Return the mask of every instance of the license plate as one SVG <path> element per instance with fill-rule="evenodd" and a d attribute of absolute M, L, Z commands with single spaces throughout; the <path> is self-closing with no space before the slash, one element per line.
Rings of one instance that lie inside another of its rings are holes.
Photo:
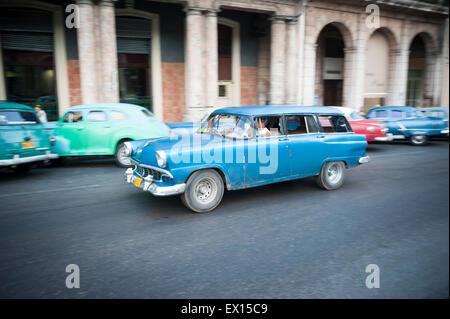
<path fill-rule="evenodd" d="M 27 142 L 22 142 L 22 149 L 28 149 L 35 148 L 35 145 L 33 141 L 25 141 Z"/>
<path fill-rule="evenodd" d="M 142 178 L 136 177 L 134 181 L 134 186 L 139 188 L 141 184 L 142 180 Z"/>

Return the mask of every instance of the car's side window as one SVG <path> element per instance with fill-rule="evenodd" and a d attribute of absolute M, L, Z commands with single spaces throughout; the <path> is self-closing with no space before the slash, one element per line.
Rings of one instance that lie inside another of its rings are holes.
<path fill-rule="evenodd" d="M 404 118 L 408 117 L 407 113 L 403 111 L 395 110 L 391 110 L 391 117 L 394 118 Z"/>
<path fill-rule="evenodd" d="M 254 118 L 254 122 L 257 134 L 257 137 L 266 137 L 281 136 L 282 134 L 281 125 L 281 121 L 279 116 L 266 116 L 262 117 L 256 117 Z"/>
<path fill-rule="evenodd" d="M 127 115 L 119 111 L 111 111 L 110 114 L 112 119 L 114 120 L 121 121 L 126 120 L 128 119 Z"/>
<path fill-rule="evenodd" d="M 87 117 L 88 121 L 93 122 L 102 122 L 107 121 L 107 117 L 105 112 L 103 111 L 90 111 Z"/>
<path fill-rule="evenodd" d="M 292 135 L 312 133 L 316 133 L 319 131 L 315 119 L 310 115 L 291 115 L 286 117 L 286 127 L 288 135 Z"/>
<path fill-rule="evenodd" d="M 339 133 L 350 132 L 352 131 L 350 126 L 344 116 L 332 115 L 319 115 L 318 118 L 321 127 L 321 131 L 325 133 Z"/>
<path fill-rule="evenodd" d="M 378 111 L 371 112 L 369 118 L 386 118 L 388 117 L 387 110 L 376 110 Z"/>
<path fill-rule="evenodd" d="M 67 112 L 65 116 L 64 117 L 63 122 L 66 123 L 72 123 L 79 122 L 83 121 L 83 116 L 82 112 L 76 111 L 78 112 L 74 112 L 70 111 L 72 112 Z"/>

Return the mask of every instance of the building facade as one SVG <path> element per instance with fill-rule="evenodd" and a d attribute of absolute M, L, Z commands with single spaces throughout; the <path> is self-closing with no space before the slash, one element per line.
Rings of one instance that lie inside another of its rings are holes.
<path fill-rule="evenodd" d="M 377 1 L 353 0 L 112 0 L 39 0 L 0 1 L 0 99 L 41 106 L 51 119 L 57 119 L 68 107 L 79 104 L 120 101 L 142 105 L 152 110 L 156 117 L 167 122 L 199 119 L 206 111 L 214 107 L 263 104 L 280 105 L 343 105 L 363 112 L 377 105 L 448 106 L 448 1 L 382 0 Z"/>

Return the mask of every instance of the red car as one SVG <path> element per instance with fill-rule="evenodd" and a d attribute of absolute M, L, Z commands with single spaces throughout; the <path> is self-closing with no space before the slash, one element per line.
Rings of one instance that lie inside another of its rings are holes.
<path fill-rule="evenodd" d="M 343 113 L 349 122 L 354 132 L 357 134 L 365 135 L 367 142 L 380 141 L 392 141 L 392 135 L 387 135 L 386 133 L 388 130 L 383 122 L 372 120 L 367 119 L 359 115 L 354 109 L 343 107 L 335 107 Z"/>

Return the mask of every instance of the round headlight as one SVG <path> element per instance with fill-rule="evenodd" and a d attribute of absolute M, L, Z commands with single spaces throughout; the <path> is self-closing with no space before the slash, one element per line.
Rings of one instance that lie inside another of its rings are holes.
<path fill-rule="evenodd" d="M 155 152 L 156 154 L 157 162 L 159 166 L 163 168 L 167 166 L 166 165 L 167 157 L 165 152 L 161 150 Z"/>
<path fill-rule="evenodd" d="M 124 145 L 124 155 L 127 156 L 131 156 L 132 152 L 132 147 L 130 142 L 125 142 Z"/>
<path fill-rule="evenodd" d="M 375 127 L 373 126 L 369 126 L 368 128 L 367 126 L 367 131 L 371 132 L 375 131 Z"/>

